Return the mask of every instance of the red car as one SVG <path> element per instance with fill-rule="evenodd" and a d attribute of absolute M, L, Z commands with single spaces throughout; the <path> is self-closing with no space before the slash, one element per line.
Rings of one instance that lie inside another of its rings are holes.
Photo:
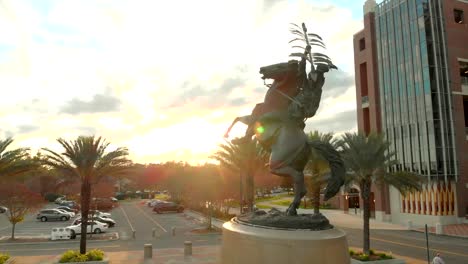
<path fill-rule="evenodd" d="M 184 211 L 184 207 L 173 202 L 161 202 L 163 203 L 158 203 L 153 207 L 153 211 L 159 214 L 163 212 L 176 212 L 180 213 Z"/>

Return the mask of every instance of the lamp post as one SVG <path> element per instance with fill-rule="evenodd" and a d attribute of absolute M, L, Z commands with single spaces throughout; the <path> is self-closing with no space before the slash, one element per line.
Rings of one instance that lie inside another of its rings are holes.
<path fill-rule="evenodd" d="M 243 212 L 243 194 L 242 177 L 242 170 L 240 170 L 239 173 L 239 177 L 240 181 L 239 185 L 240 189 L 240 196 L 239 200 L 240 210 L 240 214 L 244 213 Z"/>
<path fill-rule="evenodd" d="M 208 211 L 208 229 L 211 230 L 212 228 L 212 202 L 210 201 L 206 201 L 206 207 Z"/>

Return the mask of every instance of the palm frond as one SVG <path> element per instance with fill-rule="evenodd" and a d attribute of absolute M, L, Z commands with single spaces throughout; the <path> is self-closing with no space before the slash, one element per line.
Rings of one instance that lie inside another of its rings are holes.
<path fill-rule="evenodd" d="M 33 171 L 41 165 L 36 160 L 30 157 L 28 148 L 19 148 L 7 151 L 7 149 L 13 141 L 12 137 L 4 140 L 0 140 L 0 180 L 4 180 L 9 179 L 26 174 Z"/>

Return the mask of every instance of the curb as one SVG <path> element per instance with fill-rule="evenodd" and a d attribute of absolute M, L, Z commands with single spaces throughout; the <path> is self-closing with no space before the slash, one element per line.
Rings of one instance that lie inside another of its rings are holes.
<path fill-rule="evenodd" d="M 430 234 L 436 236 L 440 236 L 453 237 L 465 239 L 468 239 L 468 236 L 459 235 L 449 234 L 437 234 L 434 232 L 427 232 Z M 425 232 L 424 230 L 413 229 L 408 230 L 411 231 L 422 233 L 426 233 Z"/>
<path fill-rule="evenodd" d="M 71 239 L 69 240 L 65 240 L 51 241 L 51 240 L 39 242 L 3 242 L 5 241 L 0 242 L 0 247 L 6 246 L 23 245 L 29 245 L 50 244 L 65 244 L 63 243 L 70 244 L 76 244 L 80 243 L 80 239 Z M 119 233 L 115 231 L 116 237 L 115 239 L 91 240 L 87 240 L 87 243 L 108 242 L 116 241 L 120 239 Z"/>
<path fill-rule="evenodd" d="M 218 228 L 222 229 L 222 225 L 226 222 L 225 221 L 212 217 L 212 225 L 213 225 Z M 189 211 L 187 212 L 197 216 L 195 217 L 197 217 L 201 218 L 205 220 L 208 219 L 204 215 L 196 211 L 194 211 L 190 209 L 186 209 L 186 211 Z"/>

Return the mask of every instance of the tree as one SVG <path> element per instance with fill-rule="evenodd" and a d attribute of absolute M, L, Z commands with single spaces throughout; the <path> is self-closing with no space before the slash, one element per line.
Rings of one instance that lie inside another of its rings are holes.
<path fill-rule="evenodd" d="M 11 239 L 15 239 L 15 230 L 16 224 L 23 221 L 26 214 L 40 207 L 44 202 L 43 198 L 38 194 L 31 191 L 25 186 L 21 184 L 13 182 L 10 182 L 6 184 L 0 184 L 0 203 L 8 208 L 6 214 L 9 221 L 12 225 Z"/>
<path fill-rule="evenodd" d="M 232 143 L 236 140 L 229 141 L 219 146 L 220 149 L 210 157 L 220 162 L 220 165 L 239 175 L 242 179 L 242 175 L 246 175 L 246 200 L 249 212 L 253 210 L 254 196 L 254 176 L 258 173 L 265 169 L 265 165 L 268 161 L 268 154 L 260 145 L 256 140 L 251 140 L 241 143 Z"/>
<path fill-rule="evenodd" d="M 127 148 L 118 148 L 112 151 L 106 151 L 110 144 L 100 137 L 88 136 L 80 136 L 75 140 L 67 141 L 61 138 L 57 139 L 58 143 L 64 148 L 64 152 L 60 154 L 49 149 L 43 149 L 47 153 L 43 162 L 47 165 L 56 169 L 64 175 L 74 177 L 80 180 L 81 184 L 80 196 L 81 198 L 81 212 L 82 218 L 80 248 L 80 254 L 86 254 L 86 239 L 87 223 L 89 211 L 92 186 L 98 182 L 104 176 L 117 176 L 125 173 L 131 163 L 127 158 L 128 152 Z"/>
<path fill-rule="evenodd" d="M 27 174 L 36 170 L 39 165 L 40 164 L 33 159 L 31 159 L 27 148 L 19 148 L 8 151 L 6 150 L 13 141 L 12 137 L 4 140 L 0 140 L 0 182 L 13 179 Z"/>
<path fill-rule="evenodd" d="M 421 186 L 421 178 L 417 175 L 413 173 L 400 171 L 395 173 L 389 171 L 390 166 L 397 164 L 393 153 L 389 151 L 390 143 L 384 139 L 383 135 L 374 133 L 369 134 L 366 138 L 365 134 L 346 133 L 339 142 L 342 152 L 342 157 L 348 170 L 350 173 L 347 182 L 355 182 L 360 188 L 363 201 L 363 239 L 364 243 L 363 248 L 364 253 L 369 254 L 370 246 L 370 237 L 369 228 L 371 188 L 373 183 L 379 185 L 386 184 L 391 185 L 398 189 L 404 195 L 409 192 L 420 190 Z"/>
<path fill-rule="evenodd" d="M 328 161 L 322 156 L 319 152 L 312 148 L 308 163 L 307 164 L 305 170 L 311 174 L 311 176 L 307 182 L 309 186 L 307 186 L 310 191 L 313 203 L 314 211 L 315 215 L 319 213 L 320 201 L 320 191 L 322 187 L 327 182 L 326 175 L 330 173 L 330 169 Z M 329 144 L 336 148 L 332 133 L 321 133 L 317 131 L 313 131 L 308 134 L 308 138 L 312 141 L 318 141 Z"/>

